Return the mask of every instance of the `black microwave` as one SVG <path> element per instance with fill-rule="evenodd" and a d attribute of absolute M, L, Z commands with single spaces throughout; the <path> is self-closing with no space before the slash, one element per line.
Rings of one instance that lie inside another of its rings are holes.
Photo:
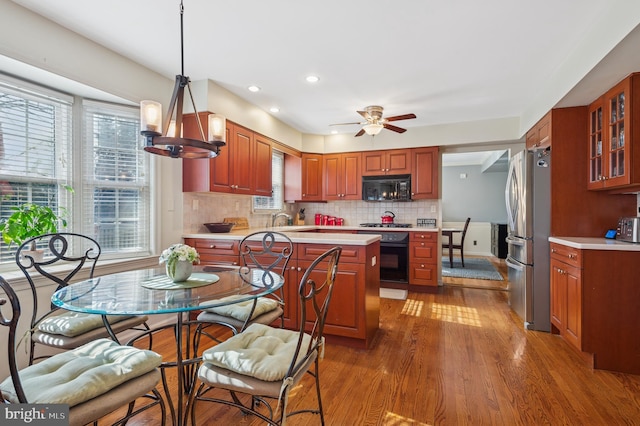
<path fill-rule="evenodd" d="M 391 175 L 389 176 L 363 176 L 362 191 L 362 196 L 364 201 L 411 201 L 411 175 Z"/>

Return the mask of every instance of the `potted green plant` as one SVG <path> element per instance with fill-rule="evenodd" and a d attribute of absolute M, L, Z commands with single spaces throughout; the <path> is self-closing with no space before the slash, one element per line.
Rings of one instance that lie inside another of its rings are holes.
<path fill-rule="evenodd" d="M 50 207 L 29 202 L 16 207 L 10 207 L 13 212 L 7 219 L 0 220 L 0 231 L 3 241 L 10 246 L 14 244 L 19 246 L 29 239 L 44 234 L 58 232 L 59 227 L 67 227 L 67 210 L 61 206 L 58 213 Z M 69 186 L 65 184 L 64 188 L 73 194 L 73 189 Z M 30 247 L 30 251 L 36 251 L 35 242 Z"/>

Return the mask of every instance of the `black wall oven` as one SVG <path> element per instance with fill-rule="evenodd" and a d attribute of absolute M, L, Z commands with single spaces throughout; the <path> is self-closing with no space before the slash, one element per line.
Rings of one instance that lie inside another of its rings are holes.
<path fill-rule="evenodd" d="M 403 231 L 359 230 L 358 233 L 378 234 L 381 235 L 380 248 L 380 257 L 379 261 L 380 267 L 380 277 L 381 283 L 393 283 L 408 284 L 408 268 L 409 246 L 409 232 Z"/>

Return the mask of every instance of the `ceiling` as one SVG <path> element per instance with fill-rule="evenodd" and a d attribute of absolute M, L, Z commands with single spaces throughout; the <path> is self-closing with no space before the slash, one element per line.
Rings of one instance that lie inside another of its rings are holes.
<path fill-rule="evenodd" d="M 407 0 L 396 2 L 377 0 L 326 0 L 318 3 L 295 0 L 250 0 L 236 1 L 184 0 L 185 73 L 194 81 L 209 79 L 268 112 L 273 105 L 281 110 L 274 116 L 303 133 L 324 135 L 334 129 L 351 134 L 358 131 L 359 125 L 329 127 L 334 123 L 361 121 L 357 111 L 368 105 L 383 105 L 385 116 L 415 113 L 418 118 L 393 123 L 406 128 L 531 115 L 536 104 L 546 111 L 560 101 L 564 106 L 587 104 L 631 70 L 640 70 L 640 63 L 619 64 L 603 76 L 591 71 L 640 21 L 640 17 L 624 16 L 625 7 L 639 10 L 635 0 L 547 0 L 525 1 L 501 0 Z M 117 0 L 99 1 L 73 0 L 12 0 L 171 79 L 180 72 L 179 0 Z M 604 24 L 621 16 L 626 24 L 616 31 Z M 321 78 L 316 84 L 306 83 L 305 76 L 312 74 Z M 586 43 L 595 38 L 600 40 L 588 55 Z M 255 94 L 246 89 L 252 84 L 263 88 Z"/>

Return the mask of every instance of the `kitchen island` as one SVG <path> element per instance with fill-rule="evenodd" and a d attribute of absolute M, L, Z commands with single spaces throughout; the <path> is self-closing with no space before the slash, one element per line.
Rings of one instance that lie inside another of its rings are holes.
<path fill-rule="evenodd" d="M 334 246 L 342 246 L 342 251 L 338 268 L 338 274 L 325 327 L 325 336 L 329 342 L 362 348 L 370 348 L 379 327 L 380 302 L 379 298 L 380 284 L 379 268 L 380 248 L 380 236 L 373 234 L 335 233 L 325 233 L 307 232 L 317 230 L 315 226 L 289 226 L 276 228 L 239 230 L 226 233 L 187 234 L 183 235 L 184 242 L 196 248 L 199 253 L 203 264 L 219 264 L 238 265 L 240 261 L 238 246 L 240 241 L 247 235 L 254 232 L 271 230 L 286 233 L 294 244 L 294 252 L 285 275 L 285 327 L 295 329 L 299 327 L 298 318 L 298 284 L 308 266 L 323 252 Z"/>
<path fill-rule="evenodd" d="M 601 238 L 569 237 L 550 237 L 551 265 L 551 333 L 558 334 L 581 354 L 586 361 L 594 368 L 640 375 L 640 289 L 637 280 L 637 269 L 640 264 L 640 245 L 626 242 Z"/>

